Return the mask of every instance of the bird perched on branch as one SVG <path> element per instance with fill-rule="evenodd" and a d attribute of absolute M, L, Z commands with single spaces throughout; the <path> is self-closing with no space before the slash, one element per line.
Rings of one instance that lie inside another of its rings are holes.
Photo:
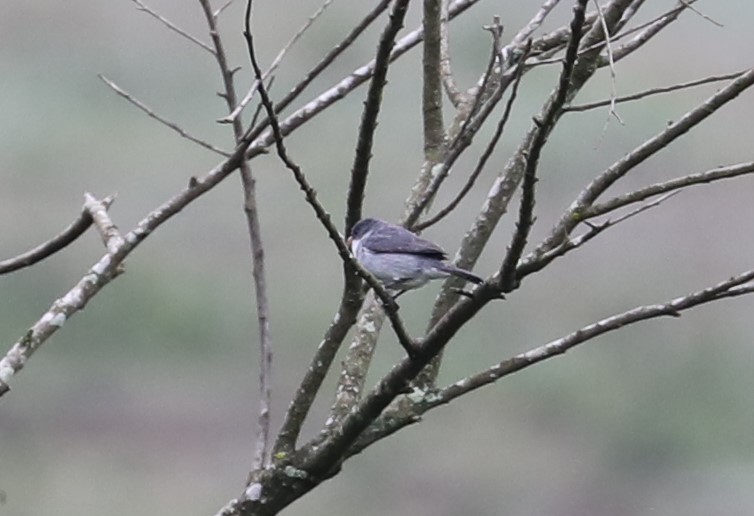
<path fill-rule="evenodd" d="M 434 243 L 419 237 L 402 227 L 372 218 L 365 218 L 355 224 L 347 241 L 348 246 L 356 260 L 382 283 L 387 290 L 398 290 L 396 297 L 405 291 L 421 287 L 430 280 L 455 276 L 477 284 L 483 283 L 483 279 L 468 271 L 446 262 L 447 255 L 444 250 Z"/>

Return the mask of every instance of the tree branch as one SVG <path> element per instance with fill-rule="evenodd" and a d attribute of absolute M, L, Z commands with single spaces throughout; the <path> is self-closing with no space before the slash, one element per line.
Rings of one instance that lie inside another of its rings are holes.
<path fill-rule="evenodd" d="M 754 83 L 754 69 L 750 69 L 706 101 L 686 114 L 678 121 L 670 125 L 664 130 L 635 149 L 597 176 L 579 195 L 554 226 L 549 235 L 531 254 L 536 256 L 555 247 L 566 238 L 582 219 L 581 213 L 590 208 L 594 202 L 604 191 L 638 165 L 661 150 L 711 115 Z"/>
<path fill-rule="evenodd" d="M 562 71 L 559 80 L 559 84 L 552 100 L 549 104 L 544 116 L 541 120 L 535 119 L 536 128 L 532 143 L 525 155 L 526 164 L 522 182 L 522 199 L 520 205 L 518 221 L 508 250 L 503 261 L 500 271 L 499 287 L 504 292 L 509 292 L 517 287 L 515 273 L 517 264 L 523 253 L 534 219 L 533 213 L 535 201 L 535 194 L 536 172 L 540 155 L 548 136 L 555 124 L 566 101 L 582 35 L 587 0 L 578 0 L 573 9 L 574 15 L 571 24 L 571 39 L 568 45 Z M 608 37 L 609 32 L 603 15 L 604 37 Z"/>
<path fill-rule="evenodd" d="M 262 77 L 262 80 L 266 80 L 279 66 L 285 56 L 292 47 L 324 12 L 334 0 L 326 0 L 307 20 L 283 47 L 278 53 Z M 243 98 L 240 103 L 234 104 L 229 115 L 218 120 L 221 123 L 230 123 L 237 119 L 248 104 L 257 90 L 256 79 L 251 87 Z"/>
<path fill-rule="evenodd" d="M 422 397 L 414 398 L 411 414 L 382 419 L 362 435 L 347 452 L 349 456 L 359 453 L 372 444 L 411 424 L 418 422 L 425 413 L 484 386 L 494 383 L 504 377 L 546 360 L 562 354 L 570 349 L 604 334 L 644 320 L 666 316 L 678 317 L 684 311 L 694 307 L 727 298 L 754 293 L 754 285 L 749 284 L 754 278 L 754 271 L 748 271 L 712 287 L 683 296 L 661 304 L 641 306 L 596 322 L 558 339 L 510 358 L 438 390 L 427 393 L 416 393 Z"/>
<path fill-rule="evenodd" d="M 372 61 L 355 70 L 348 76 L 297 110 L 279 123 L 282 135 L 286 136 L 313 118 L 319 113 L 347 95 L 370 78 L 373 72 L 375 63 Z M 423 30 L 419 27 L 396 42 L 389 62 L 396 60 L 423 40 Z M 266 147 L 274 141 L 274 133 L 268 129 L 270 120 L 266 119 L 250 132 L 248 138 L 257 142 L 254 147 Z M 449 18 L 454 18 L 479 1 L 480 0 L 454 0 L 449 8 Z"/>
<path fill-rule="evenodd" d="M 97 75 L 103 82 L 120 96 L 125 99 L 145 113 L 150 117 L 158 121 L 176 132 L 181 136 L 211 151 L 226 157 L 230 156 L 229 152 L 216 147 L 209 143 L 199 138 L 195 137 L 186 131 L 177 124 L 168 120 L 155 112 L 143 103 L 102 74 Z"/>
<path fill-rule="evenodd" d="M 754 271 L 748 271 L 711 287 L 659 304 L 641 306 L 601 320 L 541 346 L 515 356 L 483 371 L 455 383 L 436 393 L 438 400 L 429 405 L 434 406 L 446 403 L 457 397 L 542 361 L 564 353 L 573 347 L 593 339 L 601 335 L 640 321 L 666 316 L 679 317 L 682 312 L 697 306 L 725 298 L 752 293 L 752 285 L 743 285 L 754 280 Z"/>
<path fill-rule="evenodd" d="M 254 456 L 252 460 L 252 470 L 261 468 L 268 463 L 268 455 L 270 434 L 271 386 L 272 360 L 273 355 L 270 322 L 270 311 L 265 268 L 264 251 L 259 212 L 256 197 L 256 182 L 248 162 L 242 161 L 239 166 L 244 196 L 244 211 L 249 234 L 252 258 L 252 270 L 259 337 L 259 391 L 260 395 Z M 229 111 L 237 104 L 237 97 L 233 78 L 234 74 L 229 66 L 217 23 L 217 16 L 212 10 L 209 0 L 200 0 L 214 48 L 214 54 L 219 67 L 224 87 L 223 97 Z M 234 119 L 232 124 L 236 146 L 243 140 L 244 131 L 240 119 Z"/>
<path fill-rule="evenodd" d="M 563 109 L 564 112 L 580 112 L 615 104 L 637 100 L 651 96 L 680 90 L 690 88 L 709 83 L 734 79 L 745 73 L 745 70 L 732 73 L 707 77 L 686 82 L 674 84 L 669 86 L 659 87 L 649 89 L 629 95 L 618 97 L 611 99 L 589 103 L 578 105 L 568 106 Z"/>
<path fill-rule="evenodd" d="M 110 202 L 106 199 L 101 201 L 97 199 L 91 194 L 87 192 L 84 195 L 84 207 L 89 213 L 94 224 L 95 225 L 108 252 L 113 253 L 123 244 L 123 239 L 117 227 L 113 222 L 107 212 Z"/>
<path fill-rule="evenodd" d="M 517 66 L 512 89 L 504 110 L 503 114 L 497 125 L 493 136 L 480 156 L 474 169 L 464 185 L 451 202 L 433 216 L 415 225 L 414 230 L 421 231 L 437 223 L 453 211 L 468 193 L 483 170 L 497 145 L 502 135 L 512 110 L 512 106 L 517 96 L 518 89 L 523 75 L 524 66 Z M 531 47 L 530 42 L 526 47 L 525 52 L 521 59 L 525 61 L 527 52 Z"/>
<path fill-rule="evenodd" d="M 390 60 L 390 56 L 394 47 L 397 34 L 403 26 L 403 22 L 408 8 L 409 0 L 396 0 L 389 17 L 389 21 L 380 38 L 374 63 L 373 73 L 369 86 L 361 118 L 354 160 L 351 171 L 346 207 L 345 232 L 348 236 L 353 227 L 362 217 L 362 206 L 373 146 L 375 132 Z M 346 269 L 346 275 L 350 277 L 351 271 Z"/>
<path fill-rule="evenodd" d="M 31 266 L 39 262 L 61 250 L 73 242 L 87 230 L 93 223 L 91 215 L 88 209 L 84 207 L 78 217 L 67 227 L 60 233 L 51 239 L 21 254 L 11 258 L 0 261 L 0 275 L 10 273 L 23 268 Z M 112 195 L 103 199 L 101 202 L 105 207 L 109 207 L 116 197 Z"/>
<path fill-rule="evenodd" d="M 283 143 L 283 135 L 275 114 L 273 105 L 261 81 L 257 81 L 261 99 L 271 123 L 278 155 L 285 165 L 292 173 L 304 194 L 307 202 L 313 209 L 317 217 L 334 243 L 342 260 L 365 280 L 385 304 L 393 328 L 399 341 L 409 354 L 412 354 L 414 345 L 397 313 L 397 307 L 391 296 L 375 278 L 351 257 L 345 242 L 331 221 L 331 217 L 317 199 L 316 193 L 297 164 L 291 160 Z M 274 448 L 274 455 L 291 453 L 303 422 L 299 415 L 305 416 L 309 409 L 306 403 L 310 396 L 303 398 L 295 398 L 287 413 L 283 425 Z M 246 27 L 244 33 L 247 43 L 249 56 L 256 78 L 260 79 L 262 73 L 256 58 L 250 26 L 250 19 L 252 0 L 248 0 L 246 14 Z M 349 296 L 344 296 L 341 307 Z M 314 375 L 312 381 L 317 381 L 318 375 Z"/>
<path fill-rule="evenodd" d="M 618 196 L 605 202 L 593 205 L 584 211 L 584 219 L 591 218 L 608 213 L 625 206 L 645 200 L 650 197 L 664 193 L 677 191 L 692 186 L 710 183 L 716 181 L 754 173 L 754 162 L 747 162 L 724 167 L 720 167 L 696 174 L 692 174 L 649 186 L 641 189 Z"/>
<path fill-rule="evenodd" d="M 145 12 L 159 21 L 169 29 L 190 41 L 210 53 L 214 52 L 212 48 L 206 43 L 191 35 L 187 32 L 179 27 L 169 20 L 161 15 L 151 8 L 147 6 L 140 0 L 130 0 L 138 6 L 138 10 Z"/>

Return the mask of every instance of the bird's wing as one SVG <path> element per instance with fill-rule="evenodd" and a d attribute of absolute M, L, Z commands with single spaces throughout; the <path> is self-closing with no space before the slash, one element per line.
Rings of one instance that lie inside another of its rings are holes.
<path fill-rule="evenodd" d="M 445 259 L 446 255 L 445 251 L 437 245 L 427 240 L 420 238 L 413 233 L 399 226 L 387 225 L 370 234 L 366 243 L 367 247 L 372 251 L 378 253 L 405 253 L 418 254 L 435 257 L 439 259 Z"/>

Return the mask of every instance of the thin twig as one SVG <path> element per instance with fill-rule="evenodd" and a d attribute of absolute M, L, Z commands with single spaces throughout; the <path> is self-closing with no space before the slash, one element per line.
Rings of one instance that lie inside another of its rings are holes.
<path fill-rule="evenodd" d="M 138 10 L 145 12 L 159 21 L 171 30 L 183 37 L 196 44 L 205 50 L 211 53 L 214 53 L 213 49 L 206 43 L 193 36 L 173 23 L 169 20 L 158 13 L 153 9 L 147 6 L 140 0 L 130 0 L 138 6 Z"/>
<path fill-rule="evenodd" d="M 280 122 L 281 133 L 286 136 L 313 118 L 321 112 L 350 93 L 369 79 L 374 69 L 374 60 L 357 69 L 336 84 L 320 94 Z M 255 145 L 250 148 L 249 153 L 258 152 L 257 148 L 270 146 L 274 140 L 274 133 L 268 129 L 270 120 L 265 119 L 249 133 L 248 138 L 255 141 Z M 403 37 L 396 43 L 390 58 L 391 63 L 400 57 L 422 41 L 423 37 L 423 30 L 418 28 Z M 449 7 L 449 17 L 452 19 L 461 14 L 480 0 L 454 0 Z"/>
<path fill-rule="evenodd" d="M 614 198 L 598 204 L 594 204 L 583 212 L 584 220 L 608 213 L 620 208 L 646 199 L 653 196 L 682 189 L 691 186 L 710 183 L 716 181 L 754 173 L 754 162 L 747 162 L 724 167 L 720 167 L 696 174 L 692 174 L 649 186 Z"/>
<path fill-rule="evenodd" d="M 653 38 L 669 25 L 678 19 L 680 15 L 686 8 L 686 4 L 682 4 L 677 7 L 660 16 L 655 20 L 650 23 L 632 39 L 617 48 L 613 49 L 613 57 L 614 61 L 618 61 L 633 53 Z M 603 57 L 597 66 L 603 67 L 608 64 L 608 60 Z M 626 32 L 626 34 L 633 33 L 635 29 Z"/>
<path fill-rule="evenodd" d="M 361 117 L 355 153 L 350 175 L 350 181 L 346 204 L 345 233 L 350 234 L 352 228 L 362 217 L 362 206 L 371 157 L 378 117 L 382 101 L 382 96 L 385 85 L 392 50 L 395 44 L 395 39 L 402 26 L 408 7 L 409 0 L 397 0 L 393 6 L 388 23 L 380 38 L 375 59 L 375 63 Z"/>
<path fill-rule="evenodd" d="M 642 40 L 642 44 L 650 39 L 670 22 L 675 20 L 686 7 L 679 5 L 648 21 L 619 33 L 611 35 L 611 41 L 614 43 L 635 33 L 648 29 L 635 37 Z M 541 40 L 546 49 L 539 50 L 535 44 L 536 51 L 531 59 L 525 64 L 529 67 L 535 67 L 552 64 L 562 63 L 563 57 L 550 57 L 562 49 L 552 44 L 553 40 L 557 41 L 563 37 L 562 28 L 552 32 Z M 637 47 L 641 45 L 630 45 L 628 43 L 612 51 L 616 62 L 629 53 L 622 49 L 628 46 Z M 580 49 L 579 54 L 587 53 L 603 46 L 604 42 L 600 41 Z M 597 13 L 588 13 L 584 26 L 590 26 L 597 18 Z M 600 62 L 600 66 L 608 65 L 607 58 L 604 62 Z"/>
<path fill-rule="evenodd" d="M 663 149 L 714 113 L 745 90 L 754 85 L 754 69 L 750 69 L 708 99 L 662 131 L 639 146 L 604 171 L 588 184 L 571 205 L 561 216 L 547 237 L 532 253 L 534 257 L 553 248 L 561 243 L 582 219 L 579 214 L 587 211 L 604 191 L 638 165 Z"/>
<path fill-rule="evenodd" d="M 119 95 L 141 110 L 149 116 L 175 131 L 181 136 L 209 150 L 225 157 L 229 157 L 230 153 L 214 146 L 207 142 L 191 135 L 177 124 L 168 120 L 155 112 L 143 103 L 127 92 L 102 74 L 98 74 L 98 77 L 108 86 Z"/>
<path fill-rule="evenodd" d="M 632 101 L 659 94 L 667 93 L 711 83 L 716 82 L 734 79 L 746 72 L 746 70 L 736 72 L 722 75 L 717 75 L 662 87 L 653 88 L 625 96 L 595 102 L 569 106 L 564 108 L 564 112 L 580 112 L 610 105 L 613 103 L 619 103 Z"/>
<path fill-rule="evenodd" d="M 490 141 L 481 155 L 472 173 L 469 177 L 464 185 L 454 199 L 445 207 L 437 212 L 434 216 L 416 224 L 413 228 L 417 231 L 421 231 L 437 223 L 454 210 L 472 188 L 476 180 L 484 169 L 503 133 L 506 124 L 509 118 L 523 74 L 524 66 L 517 66 L 513 86 L 502 116 L 496 127 L 494 134 Z M 524 61 L 526 54 L 531 47 L 530 44 L 525 47 L 525 52 L 522 61 Z"/>
<path fill-rule="evenodd" d="M 279 66 L 285 56 L 293 46 L 326 10 L 334 0 L 325 0 L 323 4 L 308 19 L 281 49 L 273 60 L 271 64 L 262 76 L 262 80 L 266 80 Z M 244 97 L 232 110 L 230 114 L 218 120 L 221 123 L 230 123 L 239 117 L 241 113 L 246 106 L 252 99 L 257 89 L 256 79 Z"/>
<path fill-rule="evenodd" d="M 519 282 L 525 277 L 544 268 L 557 258 L 561 257 L 573 250 L 582 246 L 606 230 L 643 212 L 658 206 L 671 197 L 681 192 L 674 191 L 666 194 L 658 198 L 614 219 L 610 219 L 598 224 L 594 224 L 584 221 L 589 227 L 588 231 L 574 238 L 569 238 L 565 240 L 557 247 L 535 258 L 530 256 L 519 264 L 516 270 L 516 277 Z"/>
<path fill-rule="evenodd" d="M 522 195 L 518 219 L 511 243 L 500 268 L 500 278 L 498 284 L 502 292 L 511 292 L 517 285 L 515 271 L 524 250 L 534 219 L 533 213 L 535 200 L 535 193 L 536 173 L 540 155 L 545 144 L 549 133 L 556 123 L 562 107 L 566 101 L 582 35 L 587 0 L 578 0 L 573 9 L 574 13 L 571 25 L 571 37 L 559 81 L 557 92 L 553 100 L 549 105 L 544 117 L 540 121 L 535 120 L 537 131 L 527 152 L 525 169 L 522 182 Z"/>
<path fill-rule="evenodd" d="M 239 166 L 244 195 L 244 209 L 249 235 L 252 258 L 252 274 L 254 283 L 256 312 L 258 324 L 260 365 L 259 370 L 259 388 L 260 394 L 255 447 L 251 468 L 256 471 L 269 463 L 270 419 L 272 393 L 271 389 L 272 361 L 273 357 L 269 299 L 267 292 L 267 276 L 265 270 L 265 257 L 256 192 L 256 182 L 248 162 L 244 161 Z M 217 23 L 217 17 L 212 11 L 209 0 L 200 0 L 205 16 L 223 81 L 224 91 L 223 97 L 230 111 L 237 104 L 237 98 L 232 71 L 229 66 Z M 235 119 L 232 124 L 236 146 L 243 140 L 244 130 L 240 119 Z"/>
<path fill-rule="evenodd" d="M 236 0 L 228 0 L 212 13 L 213 19 L 217 19 L 223 11 L 229 7 Z"/>
<path fill-rule="evenodd" d="M 440 64 L 440 71 L 442 78 L 442 83 L 446 93 L 453 106 L 458 108 L 463 101 L 463 95 L 456 83 L 452 70 L 449 46 L 448 13 L 448 6 L 449 0 L 439 0 L 441 10 L 440 27 L 441 36 L 440 39 L 440 51 L 441 55 Z"/>
<path fill-rule="evenodd" d="M 31 266 L 37 263 L 61 250 L 73 242 L 87 230 L 93 223 L 90 212 L 85 208 L 83 208 L 78 217 L 67 227 L 60 233 L 51 239 L 23 253 L 11 258 L 0 261 L 0 275 L 5 274 Z M 105 207 L 109 207 L 114 200 L 115 196 L 110 195 L 101 201 Z"/>
<path fill-rule="evenodd" d="M 714 25 L 723 29 L 724 25 L 722 23 L 718 22 L 691 5 L 691 3 L 687 0 L 677 0 L 681 3 L 687 8 L 704 19 L 708 21 Z"/>
<path fill-rule="evenodd" d="M 353 43 L 390 4 L 390 0 L 381 0 L 349 33 L 346 37 L 324 56 L 291 90 L 285 97 L 275 104 L 275 110 L 276 114 L 280 113 L 303 92 L 308 85 L 326 69 L 333 63 L 335 59 Z M 269 126 L 269 120 L 265 119 L 260 125 L 251 124 L 251 127 L 255 127 L 253 134 L 255 139 L 261 132 Z M 232 114 L 220 121 L 226 121 Z"/>
<path fill-rule="evenodd" d="M 603 29 L 606 52 L 609 66 L 611 87 L 610 92 L 610 108 L 603 130 L 605 135 L 611 116 L 613 116 L 618 120 L 621 125 L 625 124 L 615 109 L 617 93 L 615 63 L 613 55 L 612 45 L 610 33 L 605 20 L 602 8 L 598 0 L 593 0 L 595 6 L 597 11 L 600 22 Z"/>
<path fill-rule="evenodd" d="M 408 210 L 403 222 L 406 227 L 413 228 L 421 214 L 427 210 L 459 157 L 471 144 L 475 136 L 501 98 L 513 75 L 510 70 L 494 79 L 495 70 L 501 68 L 500 55 L 498 50 L 503 28 L 499 18 L 495 16 L 491 25 L 483 27 L 492 34 L 492 46 L 487 66 L 480 85 L 461 107 L 456 115 L 454 123 L 455 129 L 448 132 L 454 135 L 443 154 L 442 161 L 425 159 L 418 179 L 412 190 L 411 198 L 407 202 Z M 490 91 L 490 87 L 494 81 L 497 86 Z M 518 73 L 520 68 L 516 67 L 513 74 Z"/>

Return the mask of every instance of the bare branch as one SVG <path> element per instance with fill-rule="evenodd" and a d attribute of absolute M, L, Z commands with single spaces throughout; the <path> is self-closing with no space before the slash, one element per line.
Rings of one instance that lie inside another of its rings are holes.
<path fill-rule="evenodd" d="M 207 51 L 207 52 L 214 53 L 213 49 L 209 45 L 188 33 L 163 16 L 159 14 L 153 9 L 147 6 L 140 0 L 130 0 L 137 5 L 138 10 L 145 12 L 159 21 L 171 30 Z"/>
<path fill-rule="evenodd" d="M 442 50 L 442 6 L 443 0 L 423 0 L 423 17 L 424 37 L 422 63 L 422 113 L 424 157 L 425 161 L 433 164 L 441 161 L 445 151 L 446 139 L 442 108 L 443 95 Z"/>
<path fill-rule="evenodd" d="M 285 56 L 293 46 L 301 37 L 324 12 L 334 0 L 326 0 L 307 20 L 283 47 L 278 53 L 271 64 L 262 76 L 262 80 L 266 80 L 279 66 Z M 252 100 L 253 96 L 257 90 L 256 79 L 242 100 L 232 109 L 230 114 L 218 120 L 221 123 L 229 123 L 238 118 L 245 107 Z"/>
<path fill-rule="evenodd" d="M 554 260 L 583 245 L 607 229 L 659 205 L 680 191 L 675 191 L 666 194 L 655 200 L 639 207 L 615 219 L 610 219 L 598 224 L 594 224 L 584 221 L 589 227 L 589 231 L 577 237 L 564 240 L 559 246 L 535 258 L 530 255 L 517 266 L 516 273 L 516 277 L 518 281 L 527 276 L 542 269 Z"/>
<path fill-rule="evenodd" d="M 641 32 L 634 39 L 620 47 L 613 49 L 613 58 L 616 62 L 640 47 L 663 29 L 670 23 L 676 20 L 679 14 L 685 9 L 684 5 L 679 5 L 644 23 L 610 36 L 612 43 L 636 33 Z M 556 43 L 569 35 L 566 28 L 560 28 L 543 37 L 535 44 L 532 58 L 527 62 L 527 66 L 533 67 L 563 62 L 561 57 L 550 57 L 563 48 Z M 625 15 L 621 20 L 621 27 L 635 14 L 636 5 L 634 4 L 623 11 Z M 604 41 L 598 41 L 580 49 L 580 55 L 603 47 Z M 597 12 L 586 15 L 585 26 L 591 26 L 597 19 Z M 599 60 L 599 66 L 610 65 L 606 56 Z"/>
<path fill-rule="evenodd" d="M 722 23 L 718 22 L 712 18 L 698 10 L 698 9 L 692 6 L 690 1 L 686 0 L 677 0 L 687 8 L 704 19 L 708 21 L 714 25 L 723 29 L 724 25 Z"/>
<path fill-rule="evenodd" d="M 331 217 L 317 199 L 316 193 L 309 183 L 299 166 L 291 160 L 283 143 L 283 135 L 270 99 L 260 80 L 258 86 L 260 96 L 270 121 L 275 140 L 278 155 L 285 165 L 291 172 L 304 193 L 305 197 L 336 247 L 342 260 L 366 281 L 385 305 L 388 316 L 399 341 L 409 355 L 413 354 L 414 345 L 397 313 L 397 306 L 392 297 L 375 278 L 351 257 L 344 240 L 331 221 Z M 293 450 L 303 420 L 293 417 L 290 408 L 275 446 L 275 453 L 287 453 Z M 253 36 L 250 30 L 250 17 L 252 0 L 247 1 L 245 38 L 246 38 L 249 56 L 256 78 L 261 79 L 261 70 L 257 62 L 253 42 Z M 308 412 L 309 406 L 296 407 L 297 414 Z"/>
<path fill-rule="evenodd" d="M 750 69 L 715 94 L 706 101 L 689 112 L 654 137 L 649 139 L 596 177 L 581 193 L 561 217 L 545 240 L 531 253 L 536 256 L 555 247 L 567 237 L 573 229 L 582 219 L 580 214 L 591 207 L 595 200 L 609 187 L 635 167 L 661 150 L 695 126 L 700 123 L 742 92 L 754 84 L 754 69 Z"/>
<path fill-rule="evenodd" d="M 381 305 L 374 295 L 370 294 L 366 298 L 357 317 L 356 324 L 357 328 L 342 364 L 333 404 L 330 411 L 331 415 L 325 423 L 326 428 L 330 428 L 341 421 L 350 411 L 362 397 L 365 383 L 377 342 L 377 337 L 381 330 L 385 317 L 385 313 Z"/>
<path fill-rule="evenodd" d="M 270 435 L 271 387 L 272 361 L 273 357 L 269 301 L 267 290 L 267 278 L 265 270 L 264 247 L 262 237 L 260 219 L 256 196 L 256 182 L 248 162 L 242 161 L 239 166 L 244 195 L 244 210 L 249 234 L 252 258 L 252 273 L 255 289 L 255 299 L 259 336 L 259 389 L 260 395 L 254 455 L 252 461 L 252 470 L 261 468 L 270 462 L 268 455 Z M 215 54 L 224 84 L 224 97 L 229 111 L 238 103 L 232 72 L 229 66 L 217 23 L 217 15 L 213 13 L 209 0 L 200 0 L 214 46 Z M 236 146 L 243 141 L 244 130 L 240 119 L 235 119 L 232 124 Z"/>
<path fill-rule="evenodd" d="M 440 0 L 441 15 L 440 20 L 440 70 L 443 86 L 448 97 L 454 107 L 458 108 L 463 100 L 463 95 L 457 85 L 453 76 L 449 48 L 448 11 L 448 6 L 449 0 Z"/>
<path fill-rule="evenodd" d="M 224 10 L 228 8 L 236 0 L 228 0 L 211 14 L 215 20 L 216 19 L 220 16 Z"/>
<path fill-rule="evenodd" d="M 552 101 L 548 106 L 544 116 L 540 121 L 535 119 L 536 133 L 528 150 L 525 157 L 526 162 L 522 185 L 522 197 L 516 229 L 500 269 L 500 277 L 498 285 L 503 292 L 511 292 L 517 285 L 515 274 L 517 264 L 522 255 L 528 239 L 528 235 L 534 222 L 533 214 L 535 199 L 536 172 L 541 152 L 546 142 L 547 137 L 557 121 L 562 107 L 566 102 L 568 93 L 581 39 L 587 0 L 579 0 L 573 9 L 574 14 L 571 24 L 571 40 L 568 46 L 562 72 L 560 76 L 558 88 Z M 603 25 L 605 36 L 609 33 L 607 25 Z"/>
<path fill-rule="evenodd" d="M 503 377 L 545 360 L 564 353 L 574 347 L 604 334 L 641 321 L 666 316 L 678 317 L 685 310 L 725 298 L 748 294 L 754 292 L 754 286 L 744 284 L 754 280 L 754 271 L 748 271 L 714 286 L 659 304 L 641 306 L 601 320 L 551 342 L 515 356 L 483 371 L 459 381 L 432 395 L 438 399 L 426 404 L 431 408 L 446 403 L 464 394 L 494 382 Z"/>
<path fill-rule="evenodd" d="M 623 123 L 615 108 L 617 93 L 616 78 L 615 63 L 613 53 L 610 33 L 605 20 L 603 10 L 599 3 L 599 0 L 593 0 L 598 13 L 601 26 L 602 26 L 605 40 L 606 55 L 607 55 L 610 73 L 611 84 L 610 97 L 610 108 L 603 132 L 606 131 L 611 115 L 614 116 L 622 125 Z"/>
<path fill-rule="evenodd" d="M 585 210 L 584 219 L 591 218 L 611 212 L 617 209 L 646 199 L 653 196 L 682 189 L 691 186 L 710 183 L 716 181 L 754 173 L 754 162 L 747 162 L 724 167 L 720 167 L 696 174 L 692 174 L 649 186 L 614 198 L 592 206 Z"/>
<path fill-rule="evenodd" d="M 610 105 L 613 103 L 619 103 L 632 101 L 659 94 L 667 93 L 711 83 L 716 82 L 734 79 L 742 75 L 746 70 L 736 72 L 722 75 L 712 76 L 681 83 L 674 84 L 669 86 L 652 88 L 629 95 L 591 103 L 569 106 L 564 108 L 564 112 L 580 112 Z"/>
<path fill-rule="evenodd" d="M 55 333 L 69 319 L 78 312 L 106 285 L 117 276 L 122 263 L 133 250 L 156 229 L 200 196 L 214 187 L 239 167 L 251 143 L 249 139 L 244 138 L 229 158 L 200 178 L 191 177 L 188 186 L 149 213 L 123 239 L 123 244 L 113 253 L 107 253 L 96 262 L 79 282 L 62 297 L 56 300 L 48 310 L 11 348 L 4 359 L 0 361 L 0 396 L 9 390 L 8 383 L 12 376 L 22 369 L 33 353 Z M 263 151 L 263 147 L 258 147 L 250 154 L 257 155 Z"/>
<path fill-rule="evenodd" d="M 7 259 L 0 261 L 0 275 L 9 273 L 35 264 L 63 249 L 74 241 L 86 231 L 93 223 L 89 210 L 83 208 L 79 216 L 67 227 L 62 232 L 51 239 L 30 250 L 12 258 Z M 106 207 L 109 207 L 114 200 L 115 196 L 108 196 L 100 202 Z"/>
<path fill-rule="evenodd" d="M 181 136 L 209 150 L 225 157 L 229 157 L 230 153 L 224 150 L 220 149 L 205 141 L 193 136 L 187 132 L 178 125 L 157 114 L 143 103 L 121 88 L 116 84 L 102 74 L 98 74 L 98 77 L 108 86 L 120 96 L 124 98 L 131 103 L 144 112 L 150 117 L 156 120 L 177 132 Z"/>
<path fill-rule="evenodd" d="M 503 115 L 497 125 L 493 136 L 485 149 L 480 156 L 477 164 L 464 185 L 456 196 L 447 206 L 440 210 L 433 216 L 415 225 L 414 230 L 421 231 L 437 223 L 454 210 L 472 188 L 476 180 L 484 169 L 502 135 L 512 109 L 513 102 L 515 101 L 523 73 L 524 67 L 517 65 L 512 90 L 505 107 Z M 525 52 L 521 59 L 523 63 L 531 46 L 529 43 L 525 48 Z"/>
<path fill-rule="evenodd" d="M 640 48 L 665 28 L 671 23 L 677 20 L 678 16 L 686 9 L 686 4 L 682 4 L 675 8 L 660 16 L 654 21 L 648 24 L 646 29 L 643 30 L 633 38 L 619 47 L 613 50 L 613 60 L 618 61 Z M 609 60 L 603 56 L 599 63 L 599 67 L 609 64 Z M 637 28 L 626 32 L 625 34 L 633 33 Z"/>
<path fill-rule="evenodd" d="M 501 68 L 500 55 L 498 50 L 503 28 L 498 17 L 494 17 L 491 25 L 483 27 L 492 34 L 492 46 L 489 61 L 481 83 L 475 94 L 465 101 L 456 115 L 453 128 L 449 131 L 452 141 L 447 145 L 441 161 L 425 159 L 419 176 L 412 190 L 410 198 L 407 202 L 407 213 L 402 223 L 407 227 L 414 227 L 420 215 L 427 210 L 458 158 L 471 144 L 475 136 L 502 97 L 507 86 L 520 71 L 519 66 L 508 70 L 494 79 L 495 70 Z M 490 93 L 490 86 L 493 81 L 497 83 Z"/>
<path fill-rule="evenodd" d="M 123 239 L 118 229 L 112 221 L 107 212 L 110 203 L 106 199 L 101 201 L 97 199 L 91 194 L 87 192 L 84 195 L 85 200 L 84 207 L 89 213 L 94 223 L 98 230 L 108 252 L 113 253 L 117 251 L 117 249 L 123 245 Z"/>
<path fill-rule="evenodd" d="M 390 0 L 381 0 L 351 31 L 348 35 L 329 52 L 296 84 L 288 94 L 275 105 L 275 111 L 277 115 L 281 112 L 296 99 L 305 88 L 324 70 L 331 65 L 338 56 L 349 47 L 380 14 L 388 7 Z M 258 126 L 254 123 L 250 125 L 256 128 L 254 137 L 258 136 L 269 124 L 269 120 L 265 120 Z M 228 121 L 232 118 L 237 118 L 238 114 L 235 109 L 228 117 L 220 120 L 222 122 Z M 254 89 L 252 89 L 248 95 L 253 95 Z"/>
<path fill-rule="evenodd" d="M 370 78 L 374 69 L 374 61 L 372 61 L 354 71 L 348 76 L 309 102 L 292 114 L 280 122 L 281 133 L 286 136 L 310 120 L 322 111 L 347 95 Z M 423 40 L 423 30 L 419 28 L 407 34 L 396 43 L 390 58 L 391 63 L 398 58 Z M 270 120 L 265 120 L 250 133 L 248 137 L 256 142 L 248 152 L 258 152 L 258 149 L 270 145 L 274 140 L 274 133 L 268 129 Z M 449 18 L 454 18 L 479 1 L 480 0 L 454 0 L 449 7 Z"/>
<path fill-rule="evenodd" d="M 515 35 L 510 44 L 506 46 L 503 52 L 504 57 L 507 61 L 509 51 L 514 48 L 522 48 L 528 40 L 532 38 L 533 34 L 542 24 L 551 11 L 556 7 L 560 0 L 546 0 L 532 19 Z"/>
<path fill-rule="evenodd" d="M 362 113 L 354 159 L 351 171 L 346 207 L 345 234 L 350 234 L 352 228 L 362 217 L 362 207 L 375 133 L 377 125 L 377 121 L 382 101 L 382 95 L 386 80 L 392 50 L 395 44 L 395 39 L 402 26 L 408 7 L 408 0 L 396 0 L 390 15 L 389 21 L 379 40 L 372 77 L 369 86 L 366 99 Z M 345 273 L 347 277 L 352 275 L 352 270 L 346 268 Z"/>
<path fill-rule="evenodd" d="M 562 354 L 570 349 L 593 339 L 601 335 L 644 320 L 666 316 L 680 316 L 682 312 L 697 306 L 732 297 L 754 293 L 754 286 L 749 283 L 754 280 L 754 271 L 749 271 L 715 286 L 680 297 L 662 304 L 641 306 L 607 318 L 584 327 L 566 336 L 503 361 L 480 372 L 457 381 L 441 389 L 426 393 L 418 392 L 410 395 L 414 400 L 411 413 L 395 417 L 382 419 L 364 432 L 360 438 L 348 451 L 349 456 L 359 453 L 366 447 L 406 426 L 420 421 L 422 414 L 482 387 L 492 384 L 504 377 L 546 360 Z"/>

